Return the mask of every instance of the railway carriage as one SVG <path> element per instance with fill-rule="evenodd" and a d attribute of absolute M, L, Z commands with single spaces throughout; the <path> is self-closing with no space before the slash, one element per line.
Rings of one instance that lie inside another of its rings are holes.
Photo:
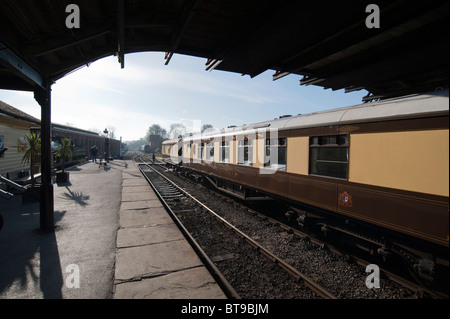
<path fill-rule="evenodd" d="M 61 138 L 69 138 L 74 146 L 74 153 L 72 158 L 68 159 L 66 165 L 74 164 L 78 162 L 82 162 L 91 157 L 90 150 L 92 146 L 96 145 L 99 151 L 99 157 L 102 157 L 105 151 L 106 143 L 105 137 L 99 135 L 98 133 L 73 127 L 52 123 L 52 150 L 54 151 L 60 144 Z M 120 150 L 121 144 L 119 140 L 112 139 L 108 139 L 108 149 L 110 157 L 118 158 L 120 155 Z M 56 158 L 54 164 L 55 167 L 60 168 L 62 165 L 60 158 Z M 38 131 L 41 128 L 37 128 Z"/>
<path fill-rule="evenodd" d="M 310 213 L 296 213 L 300 224 L 318 226 L 324 232 L 338 232 L 351 238 L 361 246 L 387 256 L 394 252 L 409 261 L 421 277 L 432 280 L 436 264 L 448 268 L 449 216 L 448 194 L 449 190 L 449 101 L 448 90 L 425 93 L 298 116 L 283 116 L 278 119 L 261 123 L 228 128 L 219 132 L 186 137 L 181 140 L 168 141 L 163 148 L 163 155 L 170 160 L 210 180 L 215 186 L 244 199 L 268 196 L 288 201 Z"/>
<path fill-rule="evenodd" d="M 181 161 L 181 155 L 182 139 L 174 139 L 170 140 L 167 140 L 163 142 L 162 143 L 162 153 L 163 159 L 164 159 L 172 163 L 180 163 Z"/>

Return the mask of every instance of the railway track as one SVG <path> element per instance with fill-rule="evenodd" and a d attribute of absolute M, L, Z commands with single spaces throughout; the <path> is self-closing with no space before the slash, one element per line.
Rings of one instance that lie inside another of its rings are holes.
<path fill-rule="evenodd" d="M 182 192 L 154 169 L 149 165 L 145 163 L 136 156 L 134 159 L 139 166 L 140 170 L 151 186 L 169 213 L 171 217 L 182 232 L 185 237 L 191 245 L 216 281 L 222 289 L 227 297 L 233 299 L 242 299 L 239 295 L 213 263 L 213 262 L 203 250 L 180 221 L 175 213 L 172 209 L 171 203 L 180 199 L 184 196 Z"/>
<path fill-rule="evenodd" d="M 206 212 L 210 214 L 234 232 L 247 243 L 251 245 L 262 254 L 269 258 L 269 260 L 281 267 L 295 279 L 302 282 L 322 298 L 349 298 L 338 293 L 333 293 L 333 289 L 329 290 L 320 286 L 320 280 L 313 276 L 309 276 L 297 269 L 292 263 L 289 256 L 284 255 L 279 252 L 274 253 L 270 244 L 264 243 L 257 236 L 246 234 L 233 225 L 224 218 L 205 205 L 200 200 L 196 199 L 193 201 Z M 247 211 L 252 215 L 273 225 L 280 228 L 288 234 L 301 240 L 310 242 L 320 249 L 330 250 L 334 254 L 342 256 L 344 260 L 349 260 L 365 268 L 371 263 L 357 256 L 351 256 L 330 245 L 330 243 L 325 243 L 317 239 L 311 238 L 310 236 L 295 228 L 285 224 L 279 220 L 274 219 L 255 210 L 247 207 L 243 207 L 241 203 L 235 202 L 226 195 L 214 193 L 214 197 L 217 197 L 218 201 L 229 202 L 236 206 L 241 206 L 242 209 Z M 403 293 L 404 297 L 394 297 L 397 298 L 432 298 L 436 299 L 449 297 L 425 288 L 384 269 L 380 269 L 384 282 L 388 281 L 394 283 L 408 291 L 407 293 Z M 174 185 L 173 182 L 169 182 L 170 186 L 167 186 L 169 199 L 176 202 L 184 196 L 193 197 L 184 190 Z M 188 214 L 189 210 L 184 212 L 178 212 L 182 216 Z M 253 238 L 257 237 L 258 241 Z M 359 298 L 356 293 L 356 298 Z M 283 257 L 277 256 L 277 254 Z M 271 247 L 271 249 L 266 248 Z"/>
<path fill-rule="evenodd" d="M 192 215 L 197 210 L 206 213 L 241 239 L 240 244 L 244 243 L 250 245 L 253 250 L 266 257 L 268 261 L 272 264 L 278 265 L 280 271 L 290 275 L 294 280 L 294 282 L 299 282 L 314 293 L 314 298 L 336 299 L 336 297 L 326 289 L 315 282 L 314 279 L 310 278 L 281 258 L 240 230 L 207 206 L 163 175 L 150 165 L 146 163 L 138 163 L 142 172 L 157 193 L 160 198 L 170 210 L 179 223 L 184 223 L 184 220 L 180 221 L 180 216 L 182 220 L 188 215 Z M 236 258 L 239 253 L 235 253 L 230 257 L 230 254 L 215 256 L 215 262 L 230 258 Z M 182 225 L 186 232 L 194 232 L 190 229 L 187 229 Z M 222 230 L 216 229 L 218 234 L 222 233 Z M 255 273 L 259 271 L 258 269 L 253 269 Z M 235 293 L 234 295 L 235 299 L 239 295 Z M 191 203 L 180 203 L 188 201 Z"/>

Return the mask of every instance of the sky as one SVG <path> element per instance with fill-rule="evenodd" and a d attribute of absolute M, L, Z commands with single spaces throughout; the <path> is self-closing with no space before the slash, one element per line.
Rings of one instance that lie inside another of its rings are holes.
<path fill-rule="evenodd" d="M 205 59 L 175 54 L 168 65 L 164 65 L 164 53 L 160 52 L 130 53 L 125 56 L 125 68 L 121 69 L 116 56 L 111 56 L 95 61 L 57 81 L 52 87 L 52 122 L 90 130 L 102 131 L 106 128 L 114 128 L 116 138 L 125 141 L 137 140 L 145 136 L 148 128 L 155 123 L 169 131 L 171 123 L 183 123 L 189 132 L 204 124 L 211 124 L 214 128 L 219 129 L 232 125 L 252 124 L 276 118 L 282 115 L 292 115 L 303 114 L 358 104 L 368 92 L 364 90 L 348 93 L 343 90 L 334 91 L 315 86 L 300 86 L 301 76 L 292 74 L 275 81 L 272 80 L 273 70 L 269 70 L 253 78 L 234 73 L 217 70 L 205 71 Z M 40 106 L 34 99 L 32 92 L 0 90 L 0 100 L 35 117 L 40 119 Z"/>

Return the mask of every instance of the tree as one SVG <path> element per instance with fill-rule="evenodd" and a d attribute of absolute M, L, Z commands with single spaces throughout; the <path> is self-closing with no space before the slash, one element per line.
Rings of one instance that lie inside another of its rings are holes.
<path fill-rule="evenodd" d="M 201 133 L 204 133 L 209 132 L 214 130 L 214 129 L 213 125 L 209 124 L 206 124 L 202 125 L 201 129 Z"/>
<path fill-rule="evenodd" d="M 140 138 L 142 139 L 132 141 L 128 141 L 124 142 L 127 143 L 128 149 L 130 151 L 140 150 L 141 146 L 145 144 L 148 141 L 144 138 Z"/>
<path fill-rule="evenodd" d="M 150 136 L 153 135 L 158 135 L 162 137 L 162 139 L 166 139 L 167 137 L 167 131 L 159 125 L 157 124 L 153 124 L 152 127 L 151 125 L 147 131 L 146 136 L 147 141 L 150 141 Z"/>
<path fill-rule="evenodd" d="M 111 139 L 115 139 L 115 127 L 113 126 L 108 126 L 108 137 Z"/>
<path fill-rule="evenodd" d="M 64 174 L 65 165 L 65 161 L 73 156 L 74 148 L 71 143 L 70 139 L 65 137 L 61 139 L 61 144 L 55 154 L 56 157 L 61 157 L 62 159 L 62 171 Z"/>
<path fill-rule="evenodd" d="M 162 143 L 166 138 L 167 140 L 167 131 L 159 125 L 158 124 L 154 124 L 148 128 L 146 135 L 146 139 L 149 145 L 148 152 L 152 152 L 152 153 L 160 151 L 162 147 Z"/>
<path fill-rule="evenodd" d="M 27 141 L 28 148 L 23 157 L 22 160 L 23 163 L 30 163 L 30 170 L 31 182 L 34 187 L 35 184 L 34 173 L 33 169 L 35 164 L 40 162 L 41 150 L 41 139 L 40 134 L 31 133 L 30 135 L 25 135 L 26 143 Z"/>
<path fill-rule="evenodd" d="M 171 139 L 175 139 L 186 135 L 187 134 L 187 130 L 185 126 L 181 123 L 172 123 L 170 127 L 169 136 Z"/>

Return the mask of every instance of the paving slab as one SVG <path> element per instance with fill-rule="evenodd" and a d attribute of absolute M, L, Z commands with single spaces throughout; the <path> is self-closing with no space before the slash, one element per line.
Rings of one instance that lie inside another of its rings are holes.
<path fill-rule="evenodd" d="M 118 249 L 116 260 L 115 280 L 119 283 L 122 281 L 136 280 L 144 278 L 157 276 L 201 266 L 203 265 L 198 256 L 193 253 L 192 247 L 184 240 L 178 240 L 156 244 Z"/>
<path fill-rule="evenodd" d="M 140 178 L 144 178 L 138 169 L 133 170 L 125 169 L 123 172 L 123 177 L 124 181 L 126 179 Z"/>
<path fill-rule="evenodd" d="M 123 186 L 145 186 L 150 187 L 146 179 L 144 178 L 131 178 L 127 179 L 124 179 L 123 182 Z"/>
<path fill-rule="evenodd" d="M 122 202 L 136 201 L 149 200 L 159 200 L 156 194 L 155 193 L 150 191 L 152 189 L 148 188 L 146 191 L 142 192 L 131 192 L 123 193 L 122 196 Z"/>
<path fill-rule="evenodd" d="M 150 185 L 140 185 L 134 186 L 130 185 L 132 186 L 123 186 L 122 189 L 122 194 L 125 193 L 139 193 L 148 192 L 150 188 L 151 189 Z"/>
<path fill-rule="evenodd" d="M 155 244 L 177 240 L 185 239 L 182 234 L 174 223 L 170 224 L 138 227 L 131 227 L 120 229 L 118 230 L 117 239 L 117 247 L 120 248 L 145 245 Z"/>
<path fill-rule="evenodd" d="M 127 282 L 116 285 L 115 299 L 127 299 L 131 298 L 136 299 L 226 299 L 225 295 L 212 278 L 208 271 L 204 267 L 200 267 L 172 273 L 163 276 L 145 279 L 137 282 Z"/>
<path fill-rule="evenodd" d="M 152 225 L 169 224 L 174 222 L 163 207 L 157 207 L 152 209 L 132 210 L 126 210 L 120 211 L 120 219 L 119 224 L 121 228 Z"/>
<path fill-rule="evenodd" d="M 151 208 L 162 207 L 160 200 L 156 199 L 154 200 L 148 200 L 129 202 L 122 202 L 121 206 L 121 210 L 131 210 L 142 209 Z"/>

